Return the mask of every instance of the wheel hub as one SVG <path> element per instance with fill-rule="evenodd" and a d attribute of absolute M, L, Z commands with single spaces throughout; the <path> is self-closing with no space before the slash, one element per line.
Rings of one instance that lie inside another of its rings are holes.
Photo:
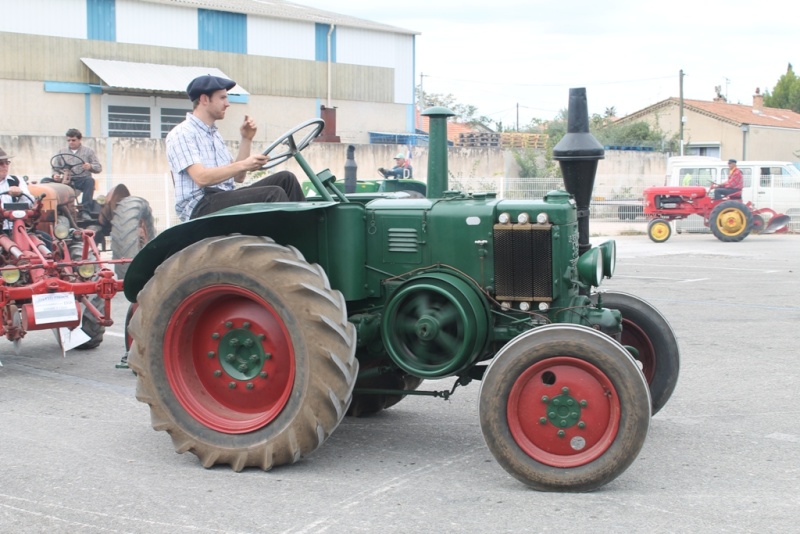
<path fill-rule="evenodd" d="M 587 400 L 579 401 L 568 394 L 569 388 L 563 387 L 564 393 L 551 399 L 543 396 L 543 400 L 546 404 L 547 419 L 556 427 L 561 429 L 564 428 L 572 427 L 579 423 L 581 414 L 581 405 L 586 406 Z"/>
<path fill-rule="evenodd" d="M 233 328 L 232 323 L 229 322 L 231 330 L 220 339 L 216 353 L 219 354 L 221 367 L 229 376 L 237 380 L 246 381 L 255 378 L 262 371 L 265 361 L 272 356 L 263 350 L 262 343 L 265 334 L 256 335 L 249 330 L 251 323 L 245 322 L 242 328 Z"/>

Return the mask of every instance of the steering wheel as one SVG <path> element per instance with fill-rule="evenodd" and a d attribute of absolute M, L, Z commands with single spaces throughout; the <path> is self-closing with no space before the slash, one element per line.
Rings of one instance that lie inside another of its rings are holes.
<path fill-rule="evenodd" d="M 51 158 L 50 163 L 51 167 L 57 171 L 63 172 L 68 170 L 70 175 L 79 174 L 83 170 L 82 166 L 86 163 L 81 157 L 73 154 L 56 154 Z"/>
<path fill-rule="evenodd" d="M 268 169 L 280 164 L 295 156 L 299 152 L 305 149 L 322 131 L 325 125 L 323 119 L 311 119 L 296 126 L 285 133 L 276 140 L 265 149 L 262 154 L 268 156 L 281 144 L 286 143 L 289 149 L 274 156 L 270 156 L 270 160 L 260 168 L 264 169 Z M 312 130 L 297 144 L 294 139 L 294 135 L 304 129 L 313 126 Z"/>

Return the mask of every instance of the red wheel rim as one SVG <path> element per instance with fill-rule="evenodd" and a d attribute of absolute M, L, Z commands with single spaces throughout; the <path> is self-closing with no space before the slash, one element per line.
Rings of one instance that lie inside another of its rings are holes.
<path fill-rule="evenodd" d="M 655 376 L 656 366 L 656 362 L 655 349 L 649 337 L 642 328 L 635 323 L 623 318 L 622 323 L 623 326 L 621 338 L 621 344 L 635 348 L 638 354 L 635 358 L 641 365 L 642 371 L 649 385 Z"/>
<path fill-rule="evenodd" d="M 236 286 L 216 285 L 197 291 L 184 300 L 174 313 L 167 327 L 164 340 L 164 363 L 167 381 L 182 407 L 196 420 L 215 431 L 234 434 L 250 432 L 259 429 L 277 417 L 288 401 L 295 378 L 295 359 L 291 340 L 283 321 L 272 306 L 254 293 Z"/>
<path fill-rule="evenodd" d="M 508 400 L 507 417 L 510 431 L 517 445 L 533 459 L 543 464 L 560 468 L 571 468 L 586 464 L 600 457 L 612 445 L 619 429 L 620 413 L 620 403 L 616 390 L 607 376 L 591 363 L 573 357 L 561 356 L 539 361 L 524 371 L 513 384 Z"/>

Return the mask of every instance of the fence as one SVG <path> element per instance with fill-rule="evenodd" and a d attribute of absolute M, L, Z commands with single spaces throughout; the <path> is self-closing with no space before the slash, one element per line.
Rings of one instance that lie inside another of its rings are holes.
<path fill-rule="evenodd" d="M 596 221 L 645 221 L 642 211 L 643 190 L 648 187 L 664 184 L 664 175 L 639 176 L 635 178 L 625 175 L 600 175 L 596 176 L 589 216 Z M 106 175 L 98 181 L 98 196 L 106 193 L 111 186 L 122 183 L 126 185 L 133 195 L 145 198 L 151 205 L 157 231 L 160 232 L 179 222 L 174 210 L 174 189 L 170 173 L 145 175 Z M 509 178 L 500 176 L 486 177 L 450 177 L 449 189 L 471 193 L 492 191 L 498 193 L 498 198 L 537 200 L 550 191 L 563 188 L 562 178 Z M 706 231 L 701 218 L 693 216 L 686 220 L 677 222 L 677 230 L 692 232 Z M 791 210 L 787 213 L 792 216 L 791 231 L 800 232 L 800 206 L 795 210 Z"/>

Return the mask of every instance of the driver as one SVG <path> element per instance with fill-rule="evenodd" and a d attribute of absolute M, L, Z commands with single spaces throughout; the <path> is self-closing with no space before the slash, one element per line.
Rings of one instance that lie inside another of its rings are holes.
<path fill-rule="evenodd" d="M 235 188 L 234 183 L 243 183 L 247 172 L 260 170 L 269 160 L 267 156 L 260 154 L 251 155 L 252 141 L 256 133 L 255 121 L 246 115 L 240 129 L 241 139 L 236 160 L 232 157 L 214 122 L 224 119 L 226 111 L 229 106 L 228 91 L 236 85 L 235 81 L 205 74 L 189 82 L 187 89 L 188 98 L 193 102 L 193 111 L 187 114 L 186 119 L 169 132 L 166 138 L 167 156 L 175 184 L 176 210 L 181 222 L 230 207 L 246 203 L 300 201 L 305 200 L 300 184 L 293 173 L 286 171 L 278 172 L 245 187 Z"/>
<path fill-rule="evenodd" d="M 31 194 L 24 180 L 21 180 L 14 176 L 9 175 L 11 160 L 12 156 L 10 156 L 0 147 L 0 203 L 4 208 L 6 203 L 15 202 L 21 202 L 31 205 Z M 2 226 L 2 230 L 9 230 L 13 227 L 11 221 L 4 220 Z"/>
<path fill-rule="evenodd" d="M 741 170 L 737 166 L 737 161 L 734 159 L 729 159 L 728 163 L 729 171 L 729 175 L 728 180 L 714 189 L 714 199 L 717 200 L 729 195 L 742 191 L 743 185 L 743 175 Z"/>
<path fill-rule="evenodd" d="M 67 179 L 74 189 L 82 192 L 81 203 L 84 210 L 92 212 L 94 206 L 93 196 L 95 188 L 95 180 L 91 174 L 102 172 L 102 167 L 94 151 L 89 147 L 82 145 L 82 133 L 74 127 L 66 131 L 67 146 L 59 151 L 53 159 L 55 161 L 69 170 L 68 174 L 64 172 L 65 168 L 59 169 L 52 167 L 52 178 L 59 183 Z M 70 154 L 77 158 L 69 158 Z"/>

